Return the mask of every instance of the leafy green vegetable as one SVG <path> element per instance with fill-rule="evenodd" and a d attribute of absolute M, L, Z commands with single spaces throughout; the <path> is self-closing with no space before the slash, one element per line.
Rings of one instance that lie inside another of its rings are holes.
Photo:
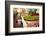
<path fill-rule="evenodd" d="M 39 20 L 39 16 L 25 16 L 24 19 L 28 21 L 32 21 Z"/>

